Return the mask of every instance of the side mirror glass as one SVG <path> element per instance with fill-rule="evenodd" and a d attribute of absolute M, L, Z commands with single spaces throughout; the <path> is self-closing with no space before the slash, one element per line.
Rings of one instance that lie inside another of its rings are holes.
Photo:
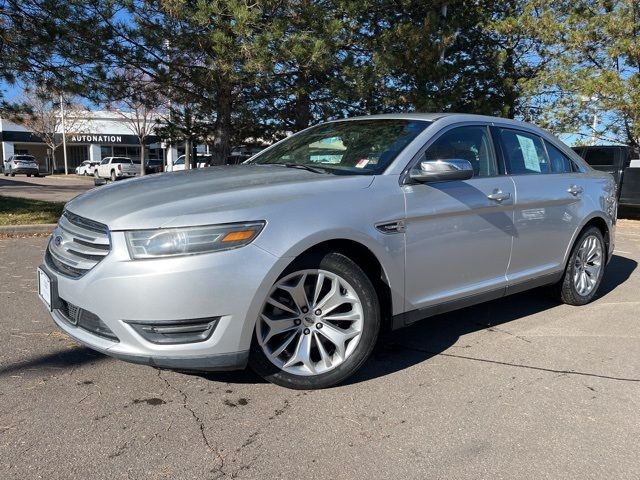
<path fill-rule="evenodd" d="M 443 159 L 441 160 L 425 160 L 421 162 L 409 172 L 409 178 L 416 182 L 422 183 L 446 181 L 459 180 L 467 180 L 472 178 L 474 173 L 472 165 L 468 160 L 460 159 Z"/>

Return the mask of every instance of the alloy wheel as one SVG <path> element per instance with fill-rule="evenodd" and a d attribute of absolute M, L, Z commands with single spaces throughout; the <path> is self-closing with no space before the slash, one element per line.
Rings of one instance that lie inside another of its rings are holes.
<path fill-rule="evenodd" d="M 363 306 L 354 288 L 345 279 L 334 273 L 319 269 L 311 269 L 294 272 L 280 279 L 272 288 L 264 305 L 256 326 L 256 336 L 259 344 L 267 358 L 280 369 L 291 374 L 305 376 L 316 375 L 331 371 L 346 361 L 354 351 L 361 337 L 363 328 Z"/>
<path fill-rule="evenodd" d="M 603 251 L 600 240 L 595 235 L 590 235 L 585 238 L 580 246 L 575 258 L 573 279 L 575 288 L 578 294 L 582 296 L 587 296 L 593 291 L 598 281 L 602 267 Z"/>

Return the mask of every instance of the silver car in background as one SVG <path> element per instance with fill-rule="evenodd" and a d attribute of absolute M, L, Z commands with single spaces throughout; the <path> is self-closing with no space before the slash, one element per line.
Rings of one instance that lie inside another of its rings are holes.
<path fill-rule="evenodd" d="M 380 331 L 402 327 L 429 316 L 539 286 L 552 285 L 560 301 L 576 306 L 592 301 L 614 248 L 616 208 L 615 185 L 610 175 L 592 170 L 580 157 L 553 136 L 529 124 L 498 118 L 457 114 L 400 114 L 364 117 L 320 124 L 287 138 L 240 165 L 186 171 L 140 178 L 90 191 L 69 202 L 48 246 L 39 274 L 39 292 L 56 324 L 79 342 L 113 357 L 159 367 L 200 370 L 232 370 L 250 366 L 267 380 L 292 388 L 320 388 L 338 384 L 356 371 L 369 357 Z"/>

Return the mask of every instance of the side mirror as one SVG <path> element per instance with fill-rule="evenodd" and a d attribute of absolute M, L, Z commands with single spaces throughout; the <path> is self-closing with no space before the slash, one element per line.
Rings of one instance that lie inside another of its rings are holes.
<path fill-rule="evenodd" d="M 458 180 L 467 180 L 472 178 L 474 173 L 472 165 L 468 160 L 460 159 L 444 159 L 442 160 L 428 160 L 422 161 L 415 167 L 410 170 L 409 174 L 409 178 L 415 182 L 423 183 L 434 182 Z"/>

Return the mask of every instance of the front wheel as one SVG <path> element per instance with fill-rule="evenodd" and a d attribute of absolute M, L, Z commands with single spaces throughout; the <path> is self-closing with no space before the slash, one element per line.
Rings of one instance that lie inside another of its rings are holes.
<path fill-rule="evenodd" d="M 341 382 L 356 372 L 371 354 L 379 333 L 381 321 L 379 302 L 376 290 L 368 276 L 348 257 L 336 252 L 329 252 L 304 257 L 294 262 L 273 285 L 263 306 L 256 324 L 249 363 L 254 371 L 272 383 L 295 389 L 311 389 L 326 388 Z"/>
<path fill-rule="evenodd" d="M 606 248 L 601 231 L 595 227 L 590 227 L 583 232 L 576 241 L 568 261 L 562 278 L 556 286 L 556 290 L 561 301 L 567 304 L 577 306 L 589 303 L 594 297 L 603 277 L 606 260 Z"/>

